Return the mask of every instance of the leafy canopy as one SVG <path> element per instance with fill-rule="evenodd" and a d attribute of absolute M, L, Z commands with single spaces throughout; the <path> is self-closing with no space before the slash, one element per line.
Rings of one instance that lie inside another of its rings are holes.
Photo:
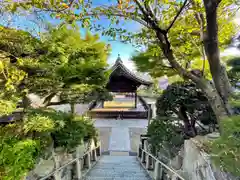
<path fill-rule="evenodd" d="M 204 14 L 204 8 L 200 1 L 195 1 L 195 6 L 189 5 L 188 10 L 183 11 L 171 28 L 168 34 L 172 49 L 176 58 L 182 66 L 189 70 L 189 71 L 195 69 L 203 70 L 207 79 L 211 79 L 211 75 L 208 63 L 206 59 L 205 54 L 203 47 L 201 31 L 202 31 L 202 24 L 199 24 L 196 14 L 200 12 Z M 141 44 L 147 45 L 147 50 L 136 55 L 131 58 L 135 63 L 139 71 L 145 72 L 149 72 L 152 76 L 156 77 L 160 77 L 164 75 L 172 76 L 178 73 L 171 67 L 157 43 L 154 32 L 147 28 L 143 28 L 140 33 L 135 34 L 136 41 Z M 219 45 L 220 49 L 224 49 L 229 44 L 231 39 L 236 32 L 236 26 L 233 21 L 234 10 L 233 12 L 229 9 L 226 10 L 226 3 L 227 2 L 223 1 L 218 9 L 219 14 L 218 19 L 219 33 Z M 166 5 L 170 8 L 164 8 L 161 14 L 162 19 L 160 23 L 162 27 L 167 27 L 171 22 L 182 5 L 182 2 L 171 2 L 166 1 Z M 206 26 L 204 23 L 203 25 L 205 28 Z M 227 18 L 225 17 L 230 16 Z"/>
<path fill-rule="evenodd" d="M 88 31 L 83 39 L 81 36 L 78 28 L 68 27 L 67 24 L 59 27 L 50 29 L 49 32 L 43 34 L 42 37 L 41 42 L 38 46 L 37 53 L 38 51 L 38 57 L 34 58 L 25 58 L 21 65 L 27 69 L 33 69 L 31 70 L 39 69 L 41 73 L 34 73 L 26 79 L 25 86 L 31 93 L 35 93 L 44 97 L 48 96 L 46 100 L 48 104 L 54 95 L 58 94 L 62 103 L 75 102 L 81 102 L 86 101 L 93 96 L 93 93 L 97 94 L 97 91 L 103 91 L 105 85 L 107 81 L 108 74 L 106 70 L 107 66 L 107 60 L 109 49 L 107 49 L 105 43 L 100 42 L 98 35 L 92 35 Z"/>
<path fill-rule="evenodd" d="M 212 158 L 214 163 L 223 170 L 231 173 L 237 177 L 239 177 L 240 173 L 240 168 L 239 170 L 240 164 L 240 148 L 239 150 L 240 142 L 239 138 L 240 136 L 240 130 L 239 132 L 240 126 L 240 116 L 233 116 L 231 117 L 224 120 L 226 121 L 222 121 L 223 126 L 224 130 L 224 134 L 219 138 L 206 144 L 210 153 L 212 154 Z"/>

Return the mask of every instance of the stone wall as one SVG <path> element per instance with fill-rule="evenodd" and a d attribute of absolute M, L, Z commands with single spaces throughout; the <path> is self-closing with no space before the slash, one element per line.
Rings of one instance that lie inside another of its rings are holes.
<path fill-rule="evenodd" d="M 74 151 L 72 153 L 68 153 L 61 148 L 52 149 L 54 148 L 49 148 L 49 150 L 41 157 L 33 170 L 29 172 L 29 173 L 26 178 L 26 180 L 38 180 L 38 179 L 47 175 L 54 171 L 56 169 L 69 162 L 75 158 L 76 156 L 76 151 L 72 150 Z M 56 175 L 55 174 L 55 179 L 68 180 L 72 180 L 72 178 L 74 174 L 74 167 L 71 165 L 68 166 Z M 79 145 L 79 149 L 78 154 L 79 152 L 79 157 L 83 156 L 85 152 L 87 152 L 90 147 L 91 149 L 93 145 L 94 147 L 94 141 L 86 143 L 82 143 L 82 145 Z M 60 176 L 58 177 L 60 178 L 56 177 L 56 176 Z"/>
<path fill-rule="evenodd" d="M 202 144 L 204 141 L 210 138 L 216 138 L 219 136 L 214 133 L 206 136 L 198 136 L 185 141 L 184 146 L 177 156 L 169 162 L 169 167 L 170 165 L 173 169 L 177 170 L 178 173 L 184 177 L 189 180 L 236 180 L 239 178 L 236 178 L 227 173 L 221 171 L 213 165 L 213 164 L 210 159 L 210 155 L 205 152 L 204 152 Z M 174 179 L 173 176 L 172 179 Z"/>

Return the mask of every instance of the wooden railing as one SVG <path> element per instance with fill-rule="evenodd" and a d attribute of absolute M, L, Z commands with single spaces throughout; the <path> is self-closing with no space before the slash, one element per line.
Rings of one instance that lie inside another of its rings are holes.
<path fill-rule="evenodd" d="M 145 143 L 139 145 L 138 154 L 138 159 L 146 170 L 148 171 L 151 177 L 155 180 L 171 180 L 172 178 L 167 175 L 169 174 L 174 175 L 175 179 L 178 180 L 187 180 L 181 176 L 173 169 L 168 166 L 158 159 L 153 155 L 147 151 L 147 137 L 144 136 L 143 142 Z"/>
<path fill-rule="evenodd" d="M 119 111 L 115 110 L 117 111 L 91 111 L 89 112 L 89 116 L 92 118 L 117 118 L 119 117 L 124 118 L 128 119 L 126 118 L 137 119 L 143 119 L 148 117 L 148 112 L 146 111 L 134 111 L 128 110 L 130 111 Z"/>
<path fill-rule="evenodd" d="M 84 170 L 87 172 L 87 171 L 91 169 L 93 163 L 97 163 L 96 162 L 99 158 L 97 157 L 101 156 L 101 148 L 100 144 L 95 147 L 96 148 L 91 149 L 86 152 L 85 152 L 83 156 L 79 157 L 80 151 L 79 153 L 80 149 L 78 148 L 76 148 L 76 158 L 61 166 L 55 169 L 55 170 L 44 177 L 37 179 L 40 180 L 61 180 L 61 172 L 65 169 L 69 167 L 70 165 L 74 165 L 73 168 L 75 168 L 75 176 L 73 179 L 79 180 L 82 179 Z"/>
<path fill-rule="evenodd" d="M 138 98 L 139 100 L 142 104 L 145 110 L 149 110 L 149 107 L 147 103 L 144 99 L 143 97 L 138 95 Z"/>

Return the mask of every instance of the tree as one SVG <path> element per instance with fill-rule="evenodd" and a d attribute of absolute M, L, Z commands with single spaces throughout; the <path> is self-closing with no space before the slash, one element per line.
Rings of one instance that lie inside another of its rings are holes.
<path fill-rule="evenodd" d="M 0 34 L 0 117 L 14 113 L 17 108 L 19 99 L 25 105 L 26 96 L 29 92 L 38 94 L 57 93 L 62 98 L 61 103 L 65 102 L 73 104 L 77 102 L 87 101 L 90 96 L 99 95 L 104 89 L 108 73 L 105 69 L 107 64 L 106 62 L 108 51 L 105 47 L 105 44 L 98 41 L 98 37 L 88 33 L 85 38 L 81 38 L 78 29 L 71 29 L 66 26 L 62 26 L 58 28 L 51 29 L 50 33 L 45 34 L 46 39 L 42 40 L 33 37 L 28 33 L 20 30 L 3 28 Z M 97 133 L 91 120 L 83 116 L 79 117 L 75 115 L 56 111 L 49 108 L 43 108 L 33 109 L 29 107 L 24 107 L 24 115 L 9 124 L 0 127 L 0 179 L 7 180 L 23 179 L 31 168 L 32 170 L 45 149 L 51 145 L 65 147 L 66 150 L 71 151 L 84 140 L 88 141 L 92 139 L 96 139 Z M 51 98 L 48 95 L 49 103 Z"/>
<path fill-rule="evenodd" d="M 206 97 L 202 91 L 196 87 L 195 83 L 187 82 L 176 82 L 170 85 L 169 85 L 167 89 L 163 91 L 163 93 L 157 100 L 156 107 L 157 105 L 157 116 L 166 116 L 171 117 L 175 115 L 183 122 L 184 126 L 184 130 L 185 136 L 195 137 L 198 133 L 195 127 L 197 121 L 201 121 L 204 125 L 215 124 L 216 122 L 216 118 Z"/>
<path fill-rule="evenodd" d="M 91 25 L 90 21 L 94 18 L 98 18 L 103 15 L 108 17 L 114 23 L 118 24 L 119 18 L 123 18 L 126 20 L 133 20 L 140 23 L 148 28 L 155 34 L 156 40 L 156 44 L 161 50 L 163 55 L 166 59 L 171 67 L 181 76 L 184 78 L 189 79 L 196 83 L 206 94 L 213 110 L 216 115 L 219 125 L 221 119 L 230 114 L 228 103 L 228 99 L 230 92 L 230 87 L 226 71 L 223 66 L 221 66 L 219 55 L 219 50 L 217 13 L 230 15 L 232 11 L 230 10 L 231 6 L 236 1 L 220 0 L 202 0 L 204 1 L 194 0 L 181 2 L 173 1 L 144 1 L 136 0 L 122 1 L 120 0 L 114 4 L 98 6 L 93 6 L 91 1 L 83 2 L 85 1 L 68 1 L 68 3 L 61 1 L 57 1 L 55 5 L 53 2 L 40 4 L 41 2 L 30 1 L 17 3 L 3 4 L 4 8 L 12 11 L 16 11 L 16 7 L 31 9 L 31 6 L 46 11 L 51 12 L 59 17 L 71 22 L 78 20 L 82 21 L 83 26 L 87 26 Z M 173 48 L 170 38 L 170 33 L 172 28 L 178 20 L 181 15 L 187 12 L 191 12 L 195 20 L 194 22 L 198 24 L 200 37 L 199 43 L 203 42 L 206 55 L 210 68 L 210 70 L 215 86 L 213 87 L 206 83 L 205 79 L 195 73 L 190 72 L 184 67 L 181 64 L 176 57 L 176 52 Z M 118 33 L 127 35 L 127 31 L 115 28 L 111 28 L 103 34 L 116 37 Z M 177 14 L 171 21 L 168 16 L 161 16 L 166 11 L 171 11 Z M 75 8 L 81 11 L 76 14 Z M 161 22 L 166 22 L 162 24 Z"/>
<path fill-rule="evenodd" d="M 30 76 L 26 81 L 26 86 L 29 90 L 29 92 L 38 94 L 45 98 L 44 102 L 46 106 L 70 103 L 72 105 L 89 101 L 94 99 L 99 93 L 104 91 L 104 86 L 107 82 L 107 70 L 106 72 L 108 50 L 103 42 L 99 42 L 98 36 L 93 36 L 88 32 L 83 40 L 80 36 L 79 29 L 71 29 L 66 26 L 60 26 L 62 27 L 52 29 L 47 33 L 41 36 L 43 39 L 39 48 L 38 51 L 44 52 L 38 58 L 33 60 L 31 59 L 24 60 L 23 66 L 33 69 L 39 68 L 42 69 L 43 73 Z M 55 95 L 59 95 L 60 101 L 58 102 L 51 102 L 51 100 Z"/>
<path fill-rule="evenodd" d="M 1 95 L 7 99 L 10 97 L 6 95 L 8 89 L 13 90 L 7 94 L 10 94 L 18 95 L 17 101 L 11 106 L 16 107 L 17 103 L 21 98 L 24 103 L 28 93 L 35 93 L 46 99 L 44 101 L 46 106 L 64 104 L 70 103 L 74 114 L 74 104 L 79 103 L 88 102 L 100 96 L 106 95 L 105 86 L 107 82 L 108 74 L 106 70 L 107 66 L 107 58 L 109 50 L 104 43 L 100 42 L 98 35 L 92 35 L 88 32 L 84 38 L 81 37 L 78 28 L 70 28 L 64 25 L 57 28 L 50 28 L 48 32 L 44 33 L 39 40 L 28 33 L 23 31 L 3 27 L 0 33 L 1 38 L 0 43 L 1 50 L 9 61 L 3 60 L 0 67 L 5 66 L 1 69 L 2 87 Z M 51 102 L 51 100 L 55 95 L 59 96 L 60 100 L 59 102 Z M 1 105 L 9 105 L 9 109 L 11 107 L 9 103 L 5 102 L 3 97 L 1 101 Z"/>

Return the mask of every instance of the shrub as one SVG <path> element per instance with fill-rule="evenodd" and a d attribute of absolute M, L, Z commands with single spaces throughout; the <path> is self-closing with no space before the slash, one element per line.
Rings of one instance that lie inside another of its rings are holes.
<path fill-rule="evenodd" d="M 75 147 L 79 144 L 84 140 L 88 140 L 92 138 L 95 138 L 97 135 L 96 131 L 92 123 L 91 124 L 91 119 L 87 118 L 83 116 L 77 116 L 73 118 L 67 118 L 63 121 L 65 121 L 65 125 L 64 128 L 62 128 L 52 133 L 52 135 L 54 139 L 55 146 L 57 147 L 59 146 L 67 148 L 69 150 L 70 150 Z"/>
<path fill-rule="evenodd" d="M 0 180 L 19 180 L 23 178 L 29 170 L 33 168 L 37 160 L 43 153 L 46 147 L 50 145 L 50 143 L 54 142 L 55 147 L 58 146 L 64 147 L 66 150 L 70 150 L 74 147 L 82 142 L 82 140 L 88 140 L 92 138 L 96 138 L 97 134 L 96 130 L 93 125 L 91 119 L 87 118 L 83 116 L 72 116 L 71 114 L 60 112 L 50 109 L 40 108 L 42 109 L 29 109 L 24 117 L 24 119 L 13 124 L 9 124 L 5 126 L 0 127 Z"/>
<path fill-rule="evenodd" d="M 21 139 L 16 137 L 12 137 L 6 138 L 1 137 L 1 141 L 0 148 L 1 148 L 0 155 L 0 179 L 5 180 L 17 180 L 22 178 L 29 170 L 33 168 L 36 162 L 36 160 L 40 152 L 40 143 L 38 140 L 26 139 Z"/>
<path fill-rule="evenodd" d="M 29 130 L 33 131 L 42 132 L 50 132 L 54 142 L 54 146 L 56 147 L 60 146 L 66 148 L 67 150 L 71 150 L 74 147 L 79 144 L 84 140 L 88 140 L 97 136 L 97 132 L 92 123 L 91 119 L 87 117 L 83 116 L 72 116 L 71 114 L 57 111 L 50 109 L 46 109 L 42 108 L 44 109 L 33 109 L 29 111 L 27 120 L 25 120 L 25 124 Z"/>
<path fill-rule="evenodd" d="M 151 150 L 153 153 L 161 151 L 164 149 L 168 149 L 164 152 L 171 156 L 174 156 L 175 154 L 179 149 L 183 143 L 183 141 L 184 139 L 182 134 L 177 131 L 177 127 L 170 122 L 173 121 L 173 120 L 168 117 L 158 117 L 157 119 L 153 120 L 149 126 L 148 127 L 147 134 L 150 136 L 149 141 L 150 144 L 152 149 Z"/>
<path fill-rule="evenodd" d="M 224 171 L 232 173 L 233 175 L 240 176 L 240 116 L 233 116 L 222 121 L 223 132 L 220 138 L 216 140 L 209 143 L 208 146 L 209 150 L 212 155 L 212 159 L 214 163 Z"/>

